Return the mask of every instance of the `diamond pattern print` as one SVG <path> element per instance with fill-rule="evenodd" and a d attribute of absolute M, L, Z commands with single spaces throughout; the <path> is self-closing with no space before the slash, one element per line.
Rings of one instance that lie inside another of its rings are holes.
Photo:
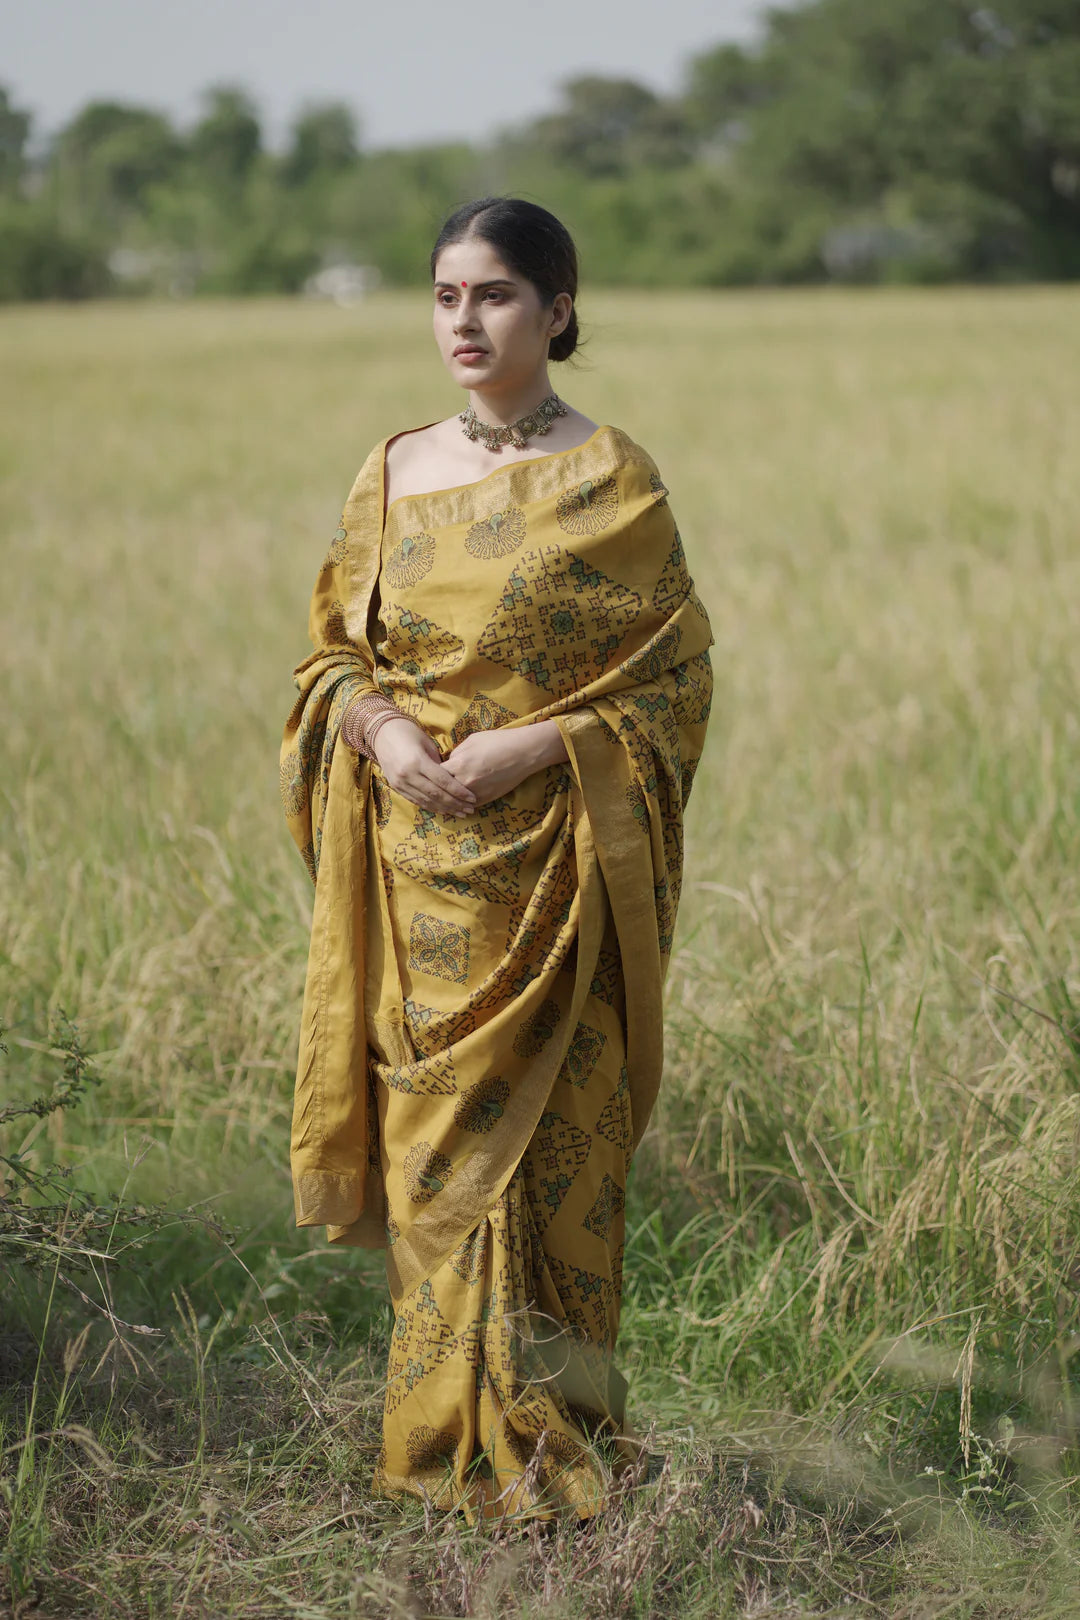
<path fill-rule="evenodd" d="M 376 1075 L 390 1088 L 410 1095 L 439 1096 L 452 1095 L 458 1090 L 452 1058 L 449 1052 L 440 1052 L 431 1057 L 398 1067 L 380 1064 L 375 1070 Z"/>
<path fill-rule="evenodd" d="M 416 911 L 411 922 L 409 965 L 411 969 L 460 984 L 467 984 L 468 977 L 470 932 L 465 927 L 435 916 Z"/>
<path fill-rule="evenodd" d="M 579 688 L 608 669 L 630 626 L 642 612 L 643 602 L 638 594 L 559 546 L 547 546 L 522 553 L 508 578 L 493 615 L 477 642 L 477 651 L 557 697 Z"/>
<path fill-rule="evenodd" d="M 605 1174 L 597 1198 L 582 1221 L 584 1227 L 604 1241 L 608 1239 L 612 1222 L 616 1216 L 622 1212 L 625 1204 L 625 1193 L 609 1174 Z"/>
<path fill-rule="evenodd" d="M 554 1111 L 545 1111 L 541 1117 L 532 1155 L 537 1163 L 550 1172 L 561 1171 L 577 1171 L 587 1158 L 591 1138 L 587 1133 Z"/>
<path fill-rule="evenodd" d="M 625 1065 L 621 1069 L 619 1080 L 597 1121 L 596 1130 L 604 1138 L 628 1154 L 632 1141 L 628 1074 Z"/>
<path fill-rule="evenodd" d="M 606 1044 L 606 1035 L 584 1023 L 579 1023 L 570 1042 L 559 1076 L 579 1088 L 584 1086 L 595 1068 Z"/>
<path fill-rule="evenodd" d="M 653 594 L 653 607 L 660 614 L 666 617 L 675 611 L 692 589 L 692 581 L 687 568 L 686 559 L 679 532 L 676 527 L 672 546 Z"/>
<path fill-rule="evenodd" d="M 392 601 L 383 603 L 380 615 L 384 633 L 376 648 L 379 657 L 392 666 L 397 676 L 408 676 L 425 697 L 441 675 L 458 666 L 464 652 L 464 643 L 450 631 L 444 629 L 427 616 Z"/>

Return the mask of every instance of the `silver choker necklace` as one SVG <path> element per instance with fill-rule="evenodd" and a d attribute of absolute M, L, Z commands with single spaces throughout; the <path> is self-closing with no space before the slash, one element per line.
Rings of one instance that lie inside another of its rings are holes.
<path fill-rule="evenodd" d="M 501 453 L 503 446 L 509 444 L 516 448 L 524 448 L 529 437 L 545 435 L 557 418 L 568 414 L 568 407 L 553 393 L 543 400 L 534 410 L 507 426 L 493 426 L 484 422 L 477 416 L 471 404 L 459 415 L 465 436 L 472 441 L 481 441 L 492 453 Z"/>

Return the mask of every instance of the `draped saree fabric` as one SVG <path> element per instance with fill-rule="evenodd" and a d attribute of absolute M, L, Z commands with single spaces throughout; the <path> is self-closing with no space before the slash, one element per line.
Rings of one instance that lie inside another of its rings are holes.
<path fill-rule="evenodd" d="M 291 1144 L 297 1222 L 326 1225 L 330 1242 L 384 1247 L 395 1315 L 376 1488 L 487 1516 L 596 1512 L 629 1446 L 623 1434 L 623 1384 L 611 1361 L 618 1326 L 626 1173 L 656 1096 L 662 1064 L 662 993 L 682 879 L 682 814 L 703 744 L 711 696 L 709 620 L 693 588 L 663 482 L 648 455 L 617 429 L 603 426 L 578 448 L 505 465 L 474 484 L 394 501 L 384 515 L 385 441 L 362 467 L 315 587 L 308 626 L 314 651 L 294 672 L 299 695 L 285 727 L 280 774 L 288 825 L 316 882 Z M 379 767 L 339 740 L 341 715 L 358 692 L 386 694 L 447 752 L 472 732 L 556 720 L 569 755 L 464 820 L 431 815 L 390 789 Z"/>

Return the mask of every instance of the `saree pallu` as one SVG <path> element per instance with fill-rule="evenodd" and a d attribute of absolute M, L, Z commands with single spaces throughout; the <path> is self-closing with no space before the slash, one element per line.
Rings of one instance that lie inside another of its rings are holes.
<path fill-rule="evenodd" d="M 626 1174 L 655 1100 L 662 1064 L 662 993 L 682 879 L 682 814 L 703 744 L 711 697 L 709 621 L 693 587 L 663 482 L 649 456 L 618 430 L 602 426 L 581 447 L 508 465 L 469 485 L 384 504 L 385 441 L 361 469 L 315 587 L 308 624 L 314 651 L 294 672 L 299 694 L 285 728 L 280 773 L 287 820 L 316 884 L 294 1107 L 292 1162 L 297 1224 L 325 1224 L 330 1242 L 385 1246 L 394 1317 L 377 1488 L 488 1516 L 596 1512 L 628 1447 L 623 1435 L 624 1384 L 611 1362 L 619 1316 Z M 556 720 L 569 755 L 463 820 L 432 815 L 390 789 L 380 769 L 339 742 L 341 715 L 358 692 L 384 693 L 425 728 L 444 755 L 473 731 Z"/>

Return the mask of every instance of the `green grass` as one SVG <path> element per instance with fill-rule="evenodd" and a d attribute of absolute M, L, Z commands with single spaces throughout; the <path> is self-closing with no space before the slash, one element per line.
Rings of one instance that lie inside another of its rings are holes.
<path fill-rule="evenodd" d="M 0 1018 L 7 1029 L 6 1094 L 39 1097 L 52 1082 L 50 1015 L 71 1014 L 102 1078 L 77 1107 L 5 1126 L 3 1152 L 72 1168 L 70 1186 L 104 1211 L 121 1194 L 127 1217 L 77 1277 L 89 1304 L 63 1284 L 78 1230 L 26 1269 L 0 1220 L 0 1513 L 9 1521 L 7 1599 L 24 1617 L 705 1616 L 1044 1617 L 1076 1614 L 1080 1317 L 1080 794 L 1078 790 L 1080 298 L 1048 291 L 596 296 L 588 367 L 559 380 L 572 403 L 640 438 L 660 464 L 716 634 L 717 707 L 689 814 L 688 875 L 669 990 L 666 1088 L 633 1176 L 621 1364 L 662 1468 L 593 1538 L 498 1541 L 369 1499 L 389 1317 L 378 1256 L 334 1253 L 292 1227 L 286 1140 L 311 896 L 276 802 L 276 755 L 313 578 L 354 473 L 373 441 L 455 407 L 427 336 L 424 301 L 390 294 L 349 313 L 284 303 L 0 311 L 8 384 L 0 404 L 6 717 L 0 855 Z M 129 1249 L 143 1203 L 175 1210 Z"/>

